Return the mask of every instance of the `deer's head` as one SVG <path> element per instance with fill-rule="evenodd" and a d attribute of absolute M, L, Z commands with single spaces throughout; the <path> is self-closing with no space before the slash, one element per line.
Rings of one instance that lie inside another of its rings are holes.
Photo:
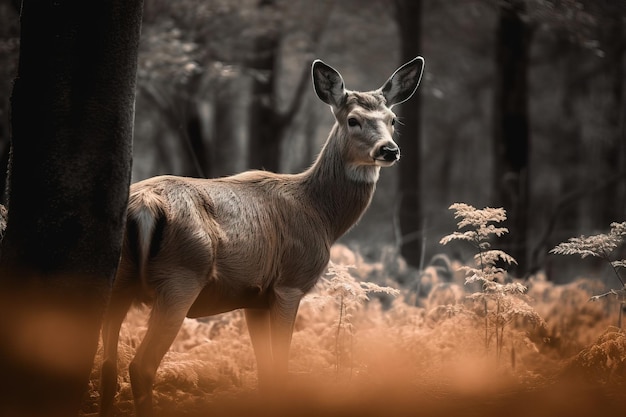
<path fill-rule="evenodd" d="M 358 92 L 345 89 L 343 78 L 338 71 L 319 60 L 313 61 L 312 72 L 315 93 L 325 103 L 330 105 L 336 121 L 336 140 L 341 141 L 342 157 L 346 164 L 356 172 L 372 171 L 369 167 L 385 167 L 393 165 L 400 157 L 400 151 L 393 139 L 394 127 L 396 123 L 396 116 L 392 110 L 393 106 L 409 99 L 417 88 L 423 72 L 424 62 L 423 57 L 417 57 L 396 70 L 386 82 L 377 90 L 366 92 Z M 378 168 L 375 171 L 377 179 Z"/>

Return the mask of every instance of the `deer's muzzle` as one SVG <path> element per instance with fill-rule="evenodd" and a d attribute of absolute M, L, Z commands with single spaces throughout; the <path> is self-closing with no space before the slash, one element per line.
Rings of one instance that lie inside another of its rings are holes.
<path fill-rule="evenodd" d="M 376 160 L 383 161 L 390 163 L 396 162 L 400 157 L 400 151 L 396 144 L 388 143 L 378 148 L 377 153 L 375 157 Z"/>

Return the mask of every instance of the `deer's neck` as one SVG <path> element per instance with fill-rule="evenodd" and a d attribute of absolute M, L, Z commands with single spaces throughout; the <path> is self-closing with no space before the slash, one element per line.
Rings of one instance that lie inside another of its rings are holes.
<path fill-rule="evenodd" d="M 334 241 L 349 230 L 360 218 L 371 202 L 379 172 L 379 167 L 373 166 L 350 167 L 345 163 L 344 151 L 341 147 L 342 142 L 337 136 L 339 132 L 336 124 L 316 161 L 309 169 L 302 174 L 303 187 L 312 204 L 317 208 L 323 218 L 327 221 L 329 234 Z"/>

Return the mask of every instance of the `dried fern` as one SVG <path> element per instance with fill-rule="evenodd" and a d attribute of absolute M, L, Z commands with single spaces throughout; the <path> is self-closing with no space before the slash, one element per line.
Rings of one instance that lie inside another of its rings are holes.
<path fill-rule="evenodd" d="M 626 381 L 626 335 L 619 329 L 610 327 L 592 344 L 586 347 L 575 356 L 565 367 L 565 372 L 576 376 L 580 376 L 592 383 L 605 385 L 610 383 L 621 387 Z"/>
<path fill-rule="evenodd" d="M 612 253 L 625 241 L 626 235 L 626 222 L 618 223 L 611 223 L 609 232 L 605 234 L 599 234 L 591 236 L 583 236 L 571 238 L 566 242 L 561 243 L 551 250 L 549 253 L 565 255 L 578 255 L 583 259 L 589 256 L 598 257 L 608 262 L 611 266 L 622 287 L 626 287 L 626 285 L 619 273 L 619 268 L 626 268 L 626 260 L 612 260 Z"/>
<path fill-rule="evenodd" d="M 467 297 L 482 304 L 485 329 L 484 339 L 485 349 L 489 348 L 491 328 L 495 336 L 497 357 L 499 358 L 502 352 L 505 327 L 516 318 L 522 318 L 533 324 L 543 324 L 541 317 L 522 297 L 526 291 L 526 287 L 519 283 L 513 282 L 505 283 L 504 278 L 506 271 L 498 265 L 503 263 L 509 265 L 516 264 L 515 259 L 504 251 L 491 248 L 490 238 L 499 237 L 509 231 L 503 227 L 496 227 L 493 223 L 499 223 L 506 220 L 506 211 L 502 208 L 491 208 L 477 209 L 470 205 L 462 203 L 455 203 L 450 206 L 450 210 L 455 210 L 455 218 L 460 219 L 457 225 L 459 229 L 469 228 L 469 230 L 455 232 L 443 237 L 439 242 L 444 245 L 457 240 L 469 242 L 477 251 L 474 257 L 475 266 L 465 266 L 461 268 L 466 274 L 465 284 L 480 283 L 482 290 Z"/>
<path fill-rule="evenodd" d="M 350 269 L 356 268 L 352 265 L 339 265 L 330 261 L 327 274 L 331 279 L 322 278 L 321 285 L 323 292 L 332 297 L 338 299 L 339 307 L 339 317 L 337 323 L 337 327 L 335 341 L 335 355 L 336 361 L 335 366 L 337 373 L 341 367 L 341 353 L 346 351 L 346 338 L 350 344 L 349 352 L 351 357 L 354 329 L 353 322 L 354 314 L 362 304 L 369 300 L 368 294 L 375 292 L 388 294 L 394 296 L 399 295 L 399 290 L 393 288 L 380 286 L 370 282 L 356 281 L 350 272 Z"/>
<path fill-rule="evenodd" d="M 621 284 L 621 288 L 616 290 L 614 289 L 602 294 L 592 296 L 589 301 L 597 301 L 602 298 L 612 295 L 616 296 L 619 302 L 619 308 L 618 327 L 621 328 L 622 316 L 622 310 L 626 302 L 626 284 L 624 280 L 620 275 L 619 270 L 626 267 L 626 260 L 617 260 L 613 259 L 615 250 L 626 241 L 626 222 L 619 223 L 615 222 L 610 224 L 610 229 L 608 233 L 589 236 L 583 236 L 570 238 L 567 242 L 561 243 L 551 250 L 550 253 L 564 255 L 578 255 L 583 259 L 589 256 L 597 257 L 606 261 L 611 267 L 616 277 Z"/>

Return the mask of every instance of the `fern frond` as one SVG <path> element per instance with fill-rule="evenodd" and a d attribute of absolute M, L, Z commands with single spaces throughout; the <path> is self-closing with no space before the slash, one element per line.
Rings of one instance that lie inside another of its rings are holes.
<path fill-rule="evenodd" d="M 478 273 L 473 273 L 475 274 L 470 275 L 465 278 L 465 285 L 477 282 L 482 281 L 484 280 L 482 276 Z"/>
<path fill-rule="evenodd" d="M 327 294 L 333 296 L 343 297 L 345 302 L 351 307 L 353 303 L 362 304 L 369 299 L 368 294 L 374 292 L 383 293 L 395 296 L 400 294 L 399 290 L 390 287 L 380 286 L 372 282 L 358 281 L 351 275 L 350 270 L 356 267 L 352 265 L 340 265 L 330 262 L 328 267 L 327 276 L 332 276 L 332 279 L 322 278 L 322 284 Z"/>
<path fill-rule="evenodd" d="M 610 234 L 620 237 L 622 239 L 626 238 L 626 222 L 619 223 L 615 222 L 614 222 L 610 224 L 611 231 L 610 229 Z"/>
<path fill-rule="evenodd" d="M 547 326 L 544 320 L 533 307 L 521 298 L 517 297 L 510 297 L 509 300 L 510 304 L 503 314 L 503 321 L 508 322 L 516 318 L 521 318 L 535 326 Z"/>
<path fill-rule="evenodd" d="M 481 225 L 478 229 L 478 233 L 479 237 L 485 239 L 489 237 L 491 235 L 495 235 L 498 237 L 502 236 L 503 234 L 508 233 L 508 229 L 503 227 L 496 227 L 493 225 Z"/>
<path fill-rule="evenodd" d="M 483 292 L 488 295 L 492 296 L 494 295 L 499 296 L 503 295 L 502 288 L 502 284 L 490 279 L 491 280 L 483 280 Z"/>
<path fill-rule="evenodd" d="M 483 301 L 487 298 L 485 293 L 481 292 L 475 292 L 477 293 L 473 293 L 466 297 L 468 299 L 474 301 Z"/>
<path fill-rule="evenodd" d="M 479 250 L 486 250 L 490 248 L 491 246 L 490 242 L 488 241 L 482 241 L 484 242 L 480 242 L 478 245 Z"/>
<path fill-rule="evenodd" d="M 477 263 L 482 261 L 483 265 L 494 265 L 499 260 L 503 261 L 510 265 L 517 264 L 516 260 L 511 256 L 505 252 L 501 250 L 489 250 L 484 252 L 474 255 L 474 258 Z"/>
<path fill-rule="evenodd" d="M 565 255 L 578 255 L 584 258 L 591 256 L 605 258 L 614 250 L 618 247 L 622 240 L 622 236 L 619 234 L 607 233 L 609 234 L 601 234 L 590 236 L 584 236 L 570 238 L 567 242 L 561 243 L 551 250 L 549 253 Z"/>
<path fill-rule="evenodd" d="M 472 242 L 476 242 L 478 239 L 478 232 L 471 230 L 464 232 L 453 232 L 453 233 L 443 237 L 440 241 L 440 244 L 445 245 L 454 240 L 460 240 Z"/>
<path fill-rule="evenodd" d="M 361 287 L 365 290 L 366 293 L 376 292 L 377 293 L 382 293 L 390 295 L 394 297 L 400 295 L 400 291 L 394 288 L 385 286 L 380 286 L 374 283 L 370 282 L 360 282 Z"/>
<path fill-rule="evenodd" d="M 626 268 L 626 260 L 615 260 L 617 261 L 612 261 L 611 264 L 614 268 Z"/>
<path fill-rule="evenodd" d="M 515 282 L 513 283 L 502 284 L 502 292 L 508 294 L 522 294 L 526 293 L 527 289 L 527 287 L 520 283 Z"/>
<path fill-rule="evenodd" d="M 618 301 L 622 303 L 626 303 L 626 289 L 616 290 L 612 289 L 608 291 L 608 292 L 590 297 L 589 301 L 596 301 L 600 300 L 600 299 L 611 295 L 615 295 Z"/>
<path fill-rule="evenodd" d="M 452 210 L 455 210 L 455 218 L 462 218 L 457 224 L 459 229 L 469 226 L 476 228 L 486 225 L 490 222 L 501 222 L 506 220 L 506 211 L 502 208 L 493 208 L 487 207 L 483 209 L 477 209 L 470 205 L 463 203 L 456 203 L 448 207 Z"/>

